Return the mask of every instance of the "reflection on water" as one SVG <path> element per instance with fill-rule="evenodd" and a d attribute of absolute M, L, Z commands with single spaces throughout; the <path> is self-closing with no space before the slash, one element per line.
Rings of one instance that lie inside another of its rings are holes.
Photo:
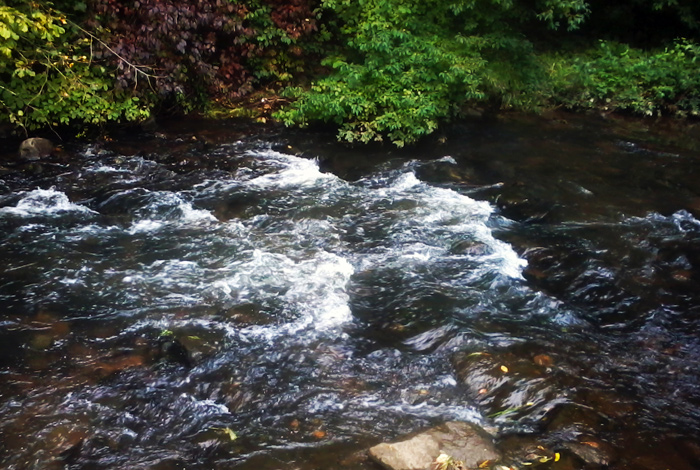
<path fill-rule="evenodd" d="M 527 122 L 456 129 L 444 147 L 398 156 L 362 156 L 312 138 L 290 134 L 232 141 L 220 136 L 204 150 L 173 137 L 156 150 L 128 152 L 131 141 L 110 150 L 84 149 L 70 170 L 21 180 L 0 199 L 1 312 L 0 317 L 0 457 L 4 468 L 276 468 L 280 466 L 364 468 L 368 463 L 350 457 L 358 449 L 444 420 L 467 420 L 481 424 L 498 438 L 505 455 L 516 454 L 527 438 L 564 456 L 547 468 L 592 468 L 603 463 L 614 468 L 692 468 L 700 461 L 697 364 L 700 354 L 696 337 L 700 224 L 693 213 L 697 190 L 686 175 L 697 170 L 693 154 L 647 148 L 592 129 L 533 129 Z M 303 157 L 281 152 L 288 144 L 305 149 Z"/>

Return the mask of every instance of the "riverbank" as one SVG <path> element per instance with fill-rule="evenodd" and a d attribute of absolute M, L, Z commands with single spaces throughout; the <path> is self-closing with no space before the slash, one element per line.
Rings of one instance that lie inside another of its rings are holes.
<path fill-rule="evenodd" d="M 389 142 L 399 148 L 436 133 L 447 122 L 464 118 L 479 108 L 488 112 L 541 110 L 559 106 L 575 110 L 623 111 L 645 116 L 697 117 L 700 112 L 700 46 L 696 45 L 698 9 L 673 3 L 648 5 L 629 0 L 612 4 L 594 1 L 549 1 L 546 10 L 526 2 L 496 2 L 490 6 L 449 4 L 435 0 L 410 3 L 381 0 L 350 6 L 343 2 L 303 0 L 270 4 L 256 0 L 213 2 L 150 0 L 146 8 L 135 7 L 130 0 L 92 0 L 85 2 L 10 2 L 0 14 L 0 33 L 8 39 L 0 57 L 0 121 L 17 131 L 49 133 L 68 126 L 77 134 L 87 134 L 110 123 L 148 123 L 154 118 L 202 112 L 251 116 L 266 122 L 272 117 L 288 126 L 328 125 L 336 129 L 339 140 L 350 143 Z M 654 25 L 648 31 L 639 29 L 638 25 Z M 618 27 L 610 27 L 611 18 L 617 18 Z"/>

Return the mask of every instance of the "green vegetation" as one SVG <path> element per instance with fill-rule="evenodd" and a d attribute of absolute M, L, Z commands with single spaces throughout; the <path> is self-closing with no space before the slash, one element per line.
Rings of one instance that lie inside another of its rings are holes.
<path fill-rule="evenodd" d="M 251 106 L 260 92 L 284 98 L 267 100 L 264 112 L 269 113 L 275 103 L 291 103 L 274 115 L 285 124 L 304 126 L 319 122 L 336 126 L 339 139 L 349 142 L 389 141 L 398 146 L 409 144 L 434 131 L 443 122 L 460 116 L 471 108 L 535 111 L 553 106 L 654 115 L 697 116 L 700 111 L 700 45 L 694 41 L 700 33 L 700 3 L 690 0 L 425 0 L 88 0 L 81 2 L 0 0 L 0 122 L 24 131 L 57 126 L 81 127 L 147 119 L 151 115 Z"/>
<path fill-rule="evenodd" d="M 93 60 L 91 51 L 94 45 L 94 38 L 83 34 L 61 13 L 34 3 L 17 2 L 16 7 L 0 4 L 0 36 L 3 41 L 0 48 L 0 120 L 28 130 L 71 123 L 94 124 L 117 119 L 136 120 L 149 116 L 149 110 L 139 102 L 139 98 L 127 91 L 116 88 L 107 68 Z"/>
<path fill-rule="evenodd" d="M 308 89 L 290 89 L 289 94 L 298 100 L 290 109 L 277 114 L 288 125 L 306 125 L 314 120 L 338 125 L 340 139 L 350 142 L 388 139 L 400 147 L 436 130 L 440 122 L 459 116 L 467 106 L 535 111 L 543 107 L 562 106 L 573 109 L 597 108 L 632 112 L 644 115 L 667 113 L 696 116 L 698 112 L 700 62 L 696 61 L 698 46 L 690 40 L 680 40 L 673 45 L 655 50 L 644 50 L 613 42 L 604 42 L 590 51 L 585 42 L 596 42 L 589 34 L 572 33 L 583 26 L 593 7 L 605 14 L 632 17 L 635 9 L 649 16 L 669 14 L 690 33 L 697 27 L 697 8 L 688 2 L 636 0 L 609 5 L 580 1 L 550 0 L 535 2 L 511 0 L 412 1 L 408 0 L 325 0 L 322 5 L 336 14 L 344 46 L 323 61 L 331 71 Z M 562 51 L 551 43 L 579 47 Z M 621 28 L 620 35 L 630 34 L 630 29 Z"/>
<path fill-rule="evenodd" d="M 323 61 L 332 71 L 328 76 L 319 80 L 308 90 L 291 90 L 290 94 L 298 100 L 291 109 L 277 114 L 286 124 L 304 125 L 313 120 L 336 123 L 340 128 L 339 138 L 350 142 L 380 140 L 385 136 L 399 147 L 434 131 L 441 120 L 459 115 L 463 106 L 469 103 L 497 102 L 499 106 L 528 109 L 539 105 L 539 89 L 546 76 L 538 64 L 532 45 L 517 28 L 527 20 L 542 20 L 555 29 L 563 23 L 574 29 L 585 17 L 586 7 L 583 1 L 541 2 L 543 10 L 529 10 L 512 1 L 490 0 L 481 2 L 466 0 L 447 2 L 440 0 L 325 0 L 322 5 L 337 15 L 343 47 Z"/>
<path fill-rule="evenodd" d="M 84 2 L 50 1 L 0 1 L 0 123 L 9 123 L 23 131 L 58 126 L 102 125 L 110 121 L 144 121 L 153 113 L 174 113 L 205 109 L 213 103 L 228 107 L 258 87 L 287 84 L 293 71 L 300 70 L 306 52 L 299 46 L 305 37 L 317 29 L 307 0 L 295 0 L 288 5 L 284 2 L 209 0 L 89 0 Z"/>
<path fill-rule="evenodd" d="M 686 40 L 680 40 L 669 47 L 655 51 L 645 51 L 616 43 L 601 42 L 597 48 L 587 53 L 571 57 L 550 57 L 550 76 L 553 89 L 551 100 L 573 109 L 599 108 L 608 111 L 628 111 L 636 114 L 651 116 L 655 115 L 698 116 L 700 112 L 700 45 Z"/>

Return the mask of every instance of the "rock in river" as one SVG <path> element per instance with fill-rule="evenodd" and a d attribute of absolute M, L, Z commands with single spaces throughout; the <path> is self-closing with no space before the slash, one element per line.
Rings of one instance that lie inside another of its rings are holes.
<path fill-rule="evenodd" d="M 20 144 L 19 151 L 19 155 L 22 160 L 31 161 L 35 161 L 49 156 L 56 150 L 54 145 L 49 139 L 33 137 L 25 140 Z"/>
<path fill-rule="evenodd" d="M 369 452 L 370 457 L 384 467 L 390 470 L 428 470 L 437 457 L 441 454 L 446 454 L 456 460 L 462 461 L 467 468 L 478 467 L 481 462 L 498 460 L 499 456 L 490 437 L 483 430 L 472 424 L 464 422 L 448 422 L 411 437 L 407 437 L 394 443 L 383 443 L 371 448 Z"/>

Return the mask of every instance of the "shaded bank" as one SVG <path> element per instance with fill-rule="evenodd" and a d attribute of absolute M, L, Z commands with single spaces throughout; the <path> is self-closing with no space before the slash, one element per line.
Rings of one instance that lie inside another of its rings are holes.
<path fill-rule="evenodd" d="M 698 116 L 698 6 L 684 2 L 630 0 L 610 5 L 605 2 L 577 0 L 453 2 L 433 1 L 361 0 L 355 3 L 331 0 L 220 0 L 200 1 L 146 0 L 91 0 L 83 2 L 30 2 L 7 0 L 0 4 L 0 35 L 5 41 L 0 51 L 0 122 L 22 133 L 65 129 L 83 135 L 110 123 L 146 123 L 155 117 L 201 113 L 247 115 L 258 111 L 261 121 L 273 116 L 288 125 L 301 126 L 320 122 L 335 128 L 339 139 L 348 142 L 387 141 L 398 147 L 415 143 L 451 121 L 479 112 L 505 110 L 535 111 L 556 107 L 689 117 Z M 643 41 L 638 36 L 640 23 L 648 26 L 653 18 L 659 19 Z M 616 28 L 607 27 L 612 17 L 621 25 Z"/>

